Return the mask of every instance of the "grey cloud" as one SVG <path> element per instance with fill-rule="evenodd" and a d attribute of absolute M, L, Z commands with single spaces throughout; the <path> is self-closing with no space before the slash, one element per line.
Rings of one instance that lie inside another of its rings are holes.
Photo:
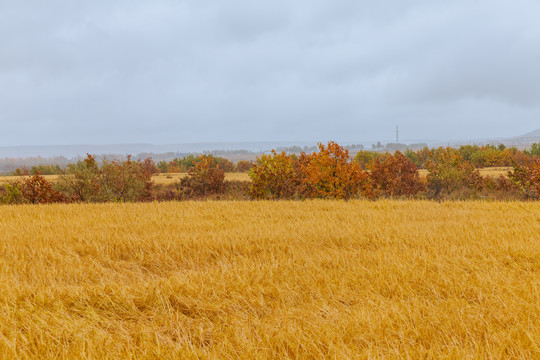
<path fill-rule="evenodd" d="M 397 122 L 411 138 L 508 136 L 540 127 L 540 69 L 537 65 L 540 55 L 540 4 L 534 1 L 396 1 L 361 2 L 352 0 L 272 1 L 165 0 L 97 1 L 82 3 L 64 0 L 39 1 L 23 0 L 15 2 L 0 1 L 0 123 L 4 130 L 0 143 L 11 145 L 26 143 L 66 143 L 169 142 L 255 140 L 374 140 L 388 138 Z"/>

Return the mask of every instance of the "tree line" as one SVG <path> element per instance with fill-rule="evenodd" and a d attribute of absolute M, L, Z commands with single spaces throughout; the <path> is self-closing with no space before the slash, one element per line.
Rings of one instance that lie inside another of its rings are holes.
<path fill-rule="evenodd" d="M 209 155 L 191 155 L 168 162 L 154 162 L 150 158 L 134 160 L 129 156 L 124 160 L 103 160 L 100 165 L 92 155 L 66 167 L 55 182 L 49 182 L 43 177 L 40 168 L 0 188 L 0 204 L 69 202 L 104 202 L 159 201 L 209 198 L 246 199 L 343 199 L 363 198 L 372 199 L 389 197 L 395 198 L 446 199 L 494 198 L 503 199 L 540 199 L 540 148 L 537 143 L 525 151 L 499 146 L 464 146 L 457 148 L 444 147 L 392 153 L 359 152 L 352 160 L 347 149 L 334 142 L 319 145 L 317 151 L 294 154 L 274 151 L 262 155 L 254 162 L 241 162 L 234 164 L 226 159 Z M 153 183 L 152 176 L 160 172 L 187 172 L 187 176 L 168 186 Z M 479 168 L 489 165 L 512 166 L 512 170 L 496 178 L 480 175 Z M 225 171 L 248 171 L 251 182 L 225 181 Z M 427 169 L 426 177 L 420 176 L 419 169 Z"/>
<path fill-rule="evenodd" d="M 320 144 L 318 153 L 302 153 L 298 156 L 274 151 L 268 155 L 262 155 L 250 171 L 252 181 L 251 194 L 253 198 L 268 199 L 351 198 L 360 197 L 372 199 L 383 197 L 412 197 L 432 199 L 447 199 L 485 197 L 532 199 L 540 199 L 540 155 L 537 143 L 529 151 L 488 146 L 484 147 L 468 146 L 458 148 L 442 147 L 435 149 L 389 153 L 359 152 L 352 162 L 347 150 L 332 141 L 326 146 Z M 481 175 L 479 171 L 485 159 L 491 159 L 491 153 L 503 154 L 496 157 L 505 159 L 505 163 L 494 163 L 498 166 L 513 165 L 513 170 L 496 178 Z M 428 175 L 424 178 L 420 177 L 419 169 L 426 169 Z"/>
<path fill-rule="evenodd" d="M 522 164 L 532 157 L 540 156 L 540 143 L 533 143 L 531 147 L 522 151 L 514 147 L 507 147 L 503 144 L 495 145 L 485 145 L 481 146 L 475 145 L 464 145 L 457 148 L 451 148 L 453 152 L 457 154 L 464 160 L 478 168 L 489 167 L 509 167 L 515 164 Z M 446 151 L 447 148 L 441 147 L 433 149 L 426 147 L 415 151 L 408 149 L 402 153 L 420 169 L 425 169 L 427 163 L 437 157 L 440 152 Z M 367 164 L 376 159 L 386 156 L 386 153 L 371 151 L 360 151 L 355 155 L 355 160 L 365 168 Z"/>

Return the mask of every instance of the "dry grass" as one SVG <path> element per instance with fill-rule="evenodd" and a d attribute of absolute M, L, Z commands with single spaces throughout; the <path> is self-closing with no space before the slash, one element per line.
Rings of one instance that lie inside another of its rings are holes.
<path fill-rule="evenodd" d="M 169 174 L 157 174 L 152 177 L 153 181 L 157 184 L 167 185 L 177 182 L 182 178 L 187 176 L 187 173 L 173 173 Z M 225 180 L 251 181 L 247 173 L 225 173 Z M 11 176 L 0 176 L 0 186 L 8 183 L 22 180 L 25 177 Z M 49 181 L 54 182 L 58 179 L 59 175 L 43 175 Z"/>
<path fill-rule="evenodd" d="M 0 206 L 0 358 L 213 358 L 224 359 L 251 358 L 387 358 L 540 358 L 540 203 L 385 201 L 309 201 L 301 202 L 203 202 L 26 206 Z"/>
<path fill-rule="evenodd" d="M 488 176 L 496 178 L 500 177 L 502 175 L 506 177 L 508 174 L 508 172 L 513 170 L 513 168 L 511 167 L 489 167 L 487 168 L 483 168 L 479 170 L 479 171 L 482 176 Z"/>
<path fill-rule="evenodd" d="M 499 175 L 507 176 L 508 172 L 513 170 L 513 168 L 511 167 L 486 167 L 488 168 L 483 168 L 479 169 L 480 174 L 483 176 L 489 176 L 495 178 L 497 178 L 501 176 Z M 421 169 L 420 168 L 419 173 L 421 177 L 426 177 L 429 171 L 425 169 Z"/>
<path fill-rule="evenodd" d="M 172 184 L 179 181 L 182 178 L 188 176 L 187 173 L 170 173 L 168 174 L 157 174 L 152 177 L 155 184 L 159 184 L 164 185 Z M 247 173 L 225 173 L 225 180 L 236 181 L 251 181 Z"/>
<path fill-rule="evenodd" d="M 0 186 L 13 182 L 17 182 L 22 180 L 26 178 L 27 177 L 19 176 L 0 176 Z M 59 175 L 44 175 L 43 177 L 49 181 L 54 182 L 58 179 Z"/>

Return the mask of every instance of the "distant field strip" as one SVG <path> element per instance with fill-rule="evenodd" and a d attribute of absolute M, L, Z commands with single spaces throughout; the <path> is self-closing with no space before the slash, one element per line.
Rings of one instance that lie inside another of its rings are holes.
<path fill-rule="evenodd" d="M 183 177 L 187 176 L 187 173 L 175 173 L 167 174 L 166 173 L 153 175 L 154 184 L 172 184 L 179 181 Z M 501 175 L 507 176 L 508 171 L 512 171 L 512 167 L 494 167 L 492 168 L 484 168 L 479 170 L 481 175 L 484 176 L 498 177 Z M 235 181 L 251 181 L 247 173 L 226 173 L 225 180 Z M 23 179 L 22 177 L 10 176 L 0 177 L 0 185 Z M 44 177 L 49 181 L 53 182 L 57 180 L 58 175 L 45 175 Z M 424 177 L 428 175 L 428 170 L 419 170 L 420 176 Z"/>
<path fill-rule="evenodd" d="M 162 173 L 164 174 L 155 174 L 152 178 L 156 184 L 172 184 L 179 181 L 182 178 L 188 176 L 187 173 L 172 173 L 168 174 Z M 251 181 L 247 173 L 225 173 L 225 180 Z M 25 177 L 13 176 L 0 176 L 0 185 L 21 180 Z M 57 181 L 59 175 L 44 175 L 44 178 L 51 182 Z"/>
<path fill-rule="evenodd" d="M 484 176 L 488 176 L 497 178 L 501 176 L 501 175 L 506 176 L 507 176 L 508 172 L 513 170 L 513 168 L 511 167 L 486 167 L 488 168 L 483 168 L 479 169 L 480 175 Z M 428 175 L 428 171 L 424 169 L 419 169 L 420 176 L 425 177 Z"/>
<path fill-rule="evenodd" d="M 152 177 L 153 181 L 157 184 L 172 184 L 179 181 L 182 178 L 188 176 L 187 173 L 173 173 L 169 174 L 157 174 Z M 225 173 L 225 180 L 234 181 L 251 181 L 247 173 Z"/>
<path fill-rule="evenodd" d="M 205 358 L 218 359 L 273 358 L 336 359 L 359 358 L 397 359 L 410 358 L 499 358 L 540 359 L 540 203 L 391 201 L 203 202 L 0 206 L 0 358 L 83 358 L 87 359 L 128 358 Z"/>

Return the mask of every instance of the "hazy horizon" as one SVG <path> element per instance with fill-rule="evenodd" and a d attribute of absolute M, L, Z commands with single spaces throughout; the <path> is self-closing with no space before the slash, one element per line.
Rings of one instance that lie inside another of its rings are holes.
<path fill-rule="evenodd" d="M 128 145 L 149 145 L 156 146 L 179 145 L 223 144 L 257 144 L 261 143 L 284 144 L 295 144 L 300 145 L 322 143 L 329 141 L 339 141 L 342 145 L 363 144 L 374 144 L 378 142 L 385 143 L 395 143 L 396 130 L 394 127 L 393 133 L 389 133 L 386 138 L 368 139 L 347 139 L 337 140 L 333 139 L 317 140 L 262 140 L 228 141 L 196 141 L 174 142 L 167 143 L 161 142 L 136 142 L 114 143 L 97 142 L 91 143 L 61 143 L 49 144 L 43 143 L 12 145 L 0 145 L 0 147 L 52 147 L 56 146 L 61 147 L 78 146 L 93 145 L 91 146 Z M 429 144 L 436 144 L 449 142 L 454 143 L 478 142 L 479 144 L 483 141 L 502 141 L 514 138 L 519 138 L 534 132 L 534 137 L 540 138 L 540 128 L 527 132 L 528 133 L 512 134 L 505 136 L 474 138 L 469 138 L 465 137 L 459 138 L 441 138 L 437 139 L 429 138 L 405 138 L 399 137 L 399 142 L 405 144 L 409 144 L 413 142 L 426 142 Z"/>
<path fill-rule="evenodd" d="M 169 144 L 255 142 L 324 142 L 330 140 L 347 143 L 395 140 L 395 126 L 399 124 L 401 140 L 459 141 L 517 136 L 540 129 L 540 2 L 520 0 L 511 3 L 499 0 L 439 2 L 420 0 L 405 2 L 390 0 L 369 3 L 346 0 L 251 1 L 140 0 L 96 1 L 76 4 L 66 0 L 23 0 L 16 2 L 0 2 L 0 126 L 0 146 L 92 144 Z"/>

